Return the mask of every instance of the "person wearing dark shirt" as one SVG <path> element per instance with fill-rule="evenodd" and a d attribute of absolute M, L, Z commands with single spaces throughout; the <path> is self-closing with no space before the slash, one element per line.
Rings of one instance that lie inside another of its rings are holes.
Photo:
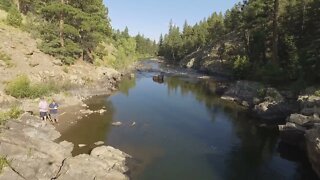
<path fill-rule="evenodd" d="M 49 106 L 49 111 L 51 119 L 54 123 L 58 123 L 58 109 L 59 105 L 56 103 L 54 99 L 52 99 L 52 101 Z"/>

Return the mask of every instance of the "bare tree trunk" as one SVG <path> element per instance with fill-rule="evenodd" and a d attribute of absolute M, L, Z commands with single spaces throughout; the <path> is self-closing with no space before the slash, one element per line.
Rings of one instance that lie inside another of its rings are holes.
<path fill-rule="evenodd" d="M 301 0 L 303 1 L 301 2 L 303 7 L 302 8 L 302 12 L 301 27 L 301 34 L 300 32 L 301 37 L 300 38 L 304 35 L 301 35 L 304 33 L 305 25 L 305 19 L 306 9 L 306 5 L 305 0 Z"/>
<path fill-rule="evenodd" d="M 173 50 L 172 49 L 172 54 L 174 62 L 176 61 L 175 54 Z"/>
<path fill-rule="evenodd" d="M 273 45 L 272 56 L 272 63 L 275 65 L 279 64 L 278 63 L 278 26 L 279 10 L 279 0 L 274 0 L 274 4 L 273 21 L 273 32 L 272 41 Z"/>
<path fill-rule="evenodd" d="M 20 13 L 20 1 L 18 0 L 13 0 L 14 4 L 18 7 L 17 8 L 19 11 Z"/>
<path fill-rule="evenodd" d="M 244 33 L 245 48 L 246 53 L 250 56 L 250 31 L 249 30 L 245 30 Z"/>
<path fill-rule="evenodd" d="M 64 47 L 64 36 L 63 38 L 64 34 L 64 15 L 62 11 L 60 14 L 59 30 L 59 34 L 61 47 Z M 64 0 L 61 0 L 61 4 L 63 5 L 65 4 Z"/>

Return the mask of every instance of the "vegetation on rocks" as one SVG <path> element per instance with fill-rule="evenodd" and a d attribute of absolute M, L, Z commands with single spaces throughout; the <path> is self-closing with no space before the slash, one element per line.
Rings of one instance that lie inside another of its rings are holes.
<path fill-rule="evenodd" d="M 7 120 L 12 119 L 17 119 L 22 113 L 23 112 L 20 107 L 16 106 L 14 106 L 9 109 L 11 110 L 0 112 L 0 123 L 1 125 L 5 123 Z M 1 161 L 0 165 L 2 163 Z"/>
<path fill-rule="evenodd" d="M 3 168 L 7 166 L 8 162 L 7 162 L 6 158 L 2 157 L 0 157 L 0 174 L 2 172 Z"/>

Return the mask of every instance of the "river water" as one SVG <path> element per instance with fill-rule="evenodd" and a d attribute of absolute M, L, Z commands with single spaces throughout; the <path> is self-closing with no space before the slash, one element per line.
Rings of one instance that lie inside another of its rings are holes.
<path fill-rule="evenodd" d="M 197 78 L 197 74 L 188 73 L 192 76 L 185 76 L 186 72 L 175 69 L 163 69 L 157 62 L 145 62 L 155 70 L 171 71 L 170 75 L 165 76 L 164 83 L 158 83 L 151 80 L 156 71 L 137 72 L 135 78 L 124 78 L 119 87 L 119 92 L 111 96 L 100 96 L 92 98 L 86 102 L 91 110 L 107 109 L 106 113 L 102 115 L 98 114 L 92 114 L 84 118 L 67 131 L 63 133 L 61 139 L 70 141 L 76 144 L 87 144 L 86 148 L 75 146 L 74 154 L 87 153 L 94 147 L 94 142 L 103 141 L 107 144 L 115 147 L 133 156 L 128 162 L 130 169 L 129 175 L 131 179 L 142 180 L 215 180 L 226 179 L 249 180 L 257 179 L 262 180 L 277 180 L 288 179 L 292 180 L 317 179 L 306 159 L 301 153 L 279 142 L 278 131 L 274 128 L 268 128 L 260 127 L 257 119 L 251 118 L 242 108 L 219 99 L 213 92 L 215 81 L 211 79 L 206 80 Z M 112 126 L 112 122 L 122 121 L 122 126 Z"/>

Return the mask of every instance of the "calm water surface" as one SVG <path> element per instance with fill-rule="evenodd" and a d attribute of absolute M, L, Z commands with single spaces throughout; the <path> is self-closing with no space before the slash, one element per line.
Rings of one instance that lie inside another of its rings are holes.
<path fill-rule="evenodd" d="M 215 87 L 215 82 L 211 80 L 203 80 L 193 77 L 185 77 L 176 75 L 166 76 L 164 83 L 160 84 L 152 81 L 153 72 L 138 72 L 136 78 L 123 80 L 120 86 L 120 91 L 114 95 L 109 97 L 104 96 L 94 97 L 87 102 L 92 110 L 104 108 L 108 111 L 104 115 L 94 114 L 84 118 L 62 135 L 61 139 L 67 140 L 77 144 L 85 144 L 89 146 L 82 148 L 75 147 L 74 154 L 87 153 L 94 147 L 93 142 L 102 141 L 124 151 L 133 156 L 129 162 L 131 179 L 142 180 L 212 180 L 229 179 L 246 180 L 257 179 L 261 180 L 294 179 L 300 180 L 307 179 L 317 179 L 305 157 L 301 156 L 301 152 L 296 152 L 291 148 L 279 143 L 277 131 L 273 129 L 260 128 L 257 124 L 257 120 L 249 117 L 241 108 L 221 100 L 212 91 Z M 112 126 L 111 122 L 119 121 L 124 123 L 120 126 Z M 158 68 L 157 63 L 152 63 L 153 68 Z"/>

